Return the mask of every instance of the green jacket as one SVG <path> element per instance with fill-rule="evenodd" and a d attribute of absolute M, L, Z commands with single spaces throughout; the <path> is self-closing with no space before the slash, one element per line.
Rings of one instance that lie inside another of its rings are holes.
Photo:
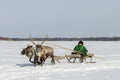
<path fill-rule="evenodd" d="M 78 45 L 74 47 L 74 51 L 77 51 L 82 53 L 87 54 L 88 51 L 85 46 L 82 46 Z"/>

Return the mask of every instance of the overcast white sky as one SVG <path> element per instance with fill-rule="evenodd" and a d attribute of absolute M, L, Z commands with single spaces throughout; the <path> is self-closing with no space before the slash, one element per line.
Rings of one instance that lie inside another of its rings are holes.
<path fill-rule="evenodd" d="M 0 0 L 0 36 L 13 37 L 29 37 L 29 35 L 33 36 L 34 37 L 41 37 L 47 34 L 50 37 L 103 37 L 110 36 L 108 37 L 115 36 L 120 36 L 120 0 Z"/>

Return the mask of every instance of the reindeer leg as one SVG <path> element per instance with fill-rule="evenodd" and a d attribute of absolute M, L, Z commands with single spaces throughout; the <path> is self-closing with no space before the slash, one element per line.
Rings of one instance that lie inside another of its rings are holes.
<path fill-rule="evenodd" d="M 35 68 L 37 64 L 36 60 L 36 57 L 34 57 L 34 62 Z"/>
<path fill-rule="evenodd" d="M 43 66 L 42 65 L 42 58 L 40 58 L 39 61 L 39 65 Z"/>
<path fill-rule="evenodd" d="M 35 67 L 38 63 L 38 57 L 36 55 L 34 58 L 34 61 Z"/>
<path fill-rule="evenodd" d="M 44 63 L 48 57 L 48 56 L 47 54 L 44 58 Z"/>
<path fill-rule="evenodd" d="M 43 65 L 43 59 L 40 59 L 41 65 L 42 67 Z"/>
<path fill-rule="evenodd" d="M 41 57 L 40 60 L 41 64 L 40 62 L 41 65 L 42 67 L 45 61 L 45 57 Z"/>
<path fill-rule="evenodd" d="M 36 62 L 38 64 L 40 64 L 39 59 L 39 57 L 37 55 Z"/>
<path fill-rule="evenodd" d="M 32 57 L 30 57 L 29 60 L 32 64 L 33 63 L 35 62 L 31 61 Z"/>
<path fill-rule="evenodd" d="M 55 64 L 54 56 L 50 57 L 52 58 L 51 63 L 54 64 Z"/>

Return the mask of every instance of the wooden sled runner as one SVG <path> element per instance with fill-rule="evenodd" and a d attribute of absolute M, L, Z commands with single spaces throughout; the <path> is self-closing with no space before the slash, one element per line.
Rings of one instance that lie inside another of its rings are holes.
<path fill-rule="evenodd" d="M 81 62 L 80 58 L 81 60 L 81 55 L 77 54 L 69 54 L 71 55 L 59 56 L 54 56 L 54 58 L 59 64 L 60 62 L 60 60 L 64 59 L 68 59 L 66 60 L 70 63 L 75 63 L 76 59 L 79 59 L 79 62 Z M 97 63 L 94 61 L 92 61 L 92 59 L 94 55 L 95 54 L 88 53 L 84 60 L 86 64 L 87 63 Z M 90 61 L 88 62 L 85 60 L 88 58 L 90 58 Z M 72 60 L 73 60 L 73 61 L 72 62 Z"/>
<path fill-rule="evenodd" d="M 73 54 L 69 55 L 65 55 L 65 56 L 68 61 L 68 62 L 73 63 L 75 63 L 76 59 L 79 59 L 79 62 L 81 62 L 80 58 L 81 60 L 81 55 L 77 54 Z M 86 57 L 84 59 L 85 63 L 97 63 L 94 61 L 92 61 L 92 59 L 94 55 L 95 54 L 88 53 Z M 90 58 L 90 61 L 88 62 L 86 62 L 87 57 L 88 58 Z M 73 61 L 70 60 L 73 59 Z"/>
<path fill-rule="evenodd" d="M 68 61 L 68 62 L 73 63 L 75 63 L 75 62 L 78 57 L 80 61 L 81 56 L 77 54 L 72 54 L 70 55 L 65 55 L 65 56 Z M 70 60 L 73 59 L 74 59 L 73 62 Z"/>

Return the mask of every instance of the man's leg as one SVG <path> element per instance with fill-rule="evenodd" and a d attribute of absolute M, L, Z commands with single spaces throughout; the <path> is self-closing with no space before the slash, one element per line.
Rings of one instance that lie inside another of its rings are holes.
<path fill-rule="evenodd" d="M 85 57 L 84 54 L 81 54 L 80 63 L 83 63 L 84 57 Z"/>

